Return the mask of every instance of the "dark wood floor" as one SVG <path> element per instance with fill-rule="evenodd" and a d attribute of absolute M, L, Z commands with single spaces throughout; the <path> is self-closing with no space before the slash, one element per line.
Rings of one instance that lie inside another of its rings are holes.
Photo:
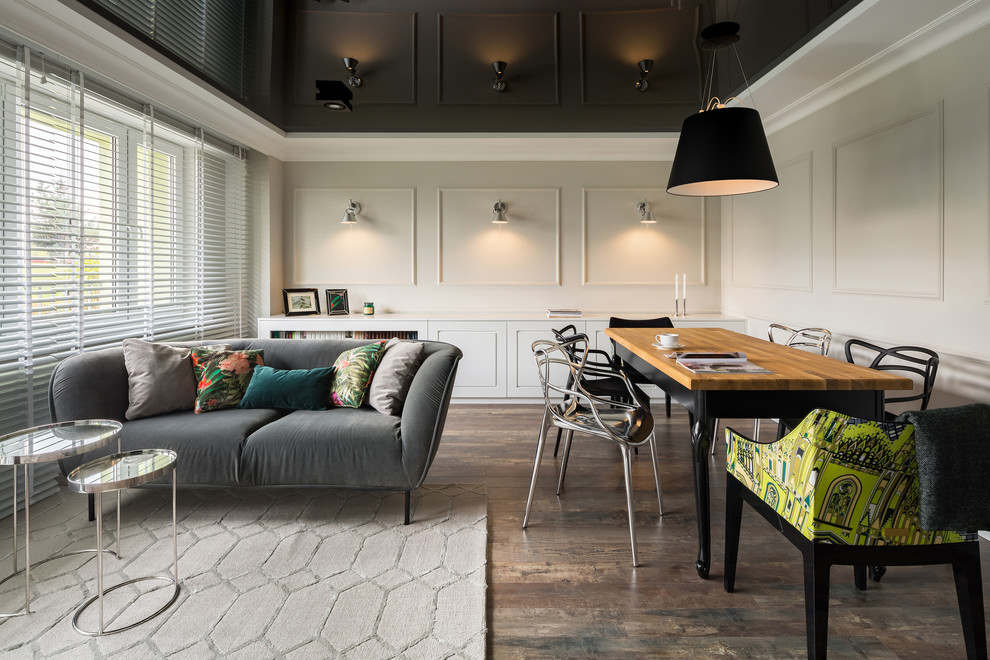
<path fill-rule="evenodd" d="M 542 409 L 533 405 L 453 405 L 429 482 L 487 483 L 489 503 L 489 658 L 610 658 L 669 657 L 804 658 L 806 654 L 801 555 L 774 529 L 745 506 L 735 594 L 723 591 L 724 446 L 712 459 L 713 563 L 710 580 L 700 580 L 694 568 L 697 543 L 686 412 L 675 405 L 671 420 L 656 411 L 665 516 L 659 518 L 648 454 L 642 451 L 633 466 L 641 567 L 632 568 L 620 457 L 617 448 L 588 437 L 575 436 L 565 490 L 559 498 L 554 494 L 558 461 L 546 452 L 529 529 L 520 529 Z M 891 568 L 879 584 L 871 582 L 866 593 L 854 589 L 851 568 L 837 566 L 831 574 L 829 654 L 833 658 L 965 658 L 951 569 L 947 566 Z M 990 552 L 983 548 L 984 592 L 988 591 Z M 739 422 L 739 430 L 751 429 L 751 422 Z"/>

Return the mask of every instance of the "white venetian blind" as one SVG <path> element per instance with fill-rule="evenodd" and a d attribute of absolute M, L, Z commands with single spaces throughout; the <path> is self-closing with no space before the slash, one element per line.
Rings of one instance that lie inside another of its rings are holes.
<path fill-rule="evenodd" d="M 164 121 L 151 104 L 142 104 L 87 81 L 81 73 L 43 65 L 27 48 L 0 45 L 0 267 L 0 434 L 48 422 L 47 385 L 57 362 L 77 352 L 118 345 L 126 336 L 158 340 L 204 339 L 252 334 L 243 308 L 248 286 L 245 264 L 248 255 L 245 164 L 241 150 L 174 120 Z M 55 465 L 44 465 L 35 476 L 35 497 L 52 491 Z M 10 468 L 0 471 L 0 492 L 9 492 Z"/>

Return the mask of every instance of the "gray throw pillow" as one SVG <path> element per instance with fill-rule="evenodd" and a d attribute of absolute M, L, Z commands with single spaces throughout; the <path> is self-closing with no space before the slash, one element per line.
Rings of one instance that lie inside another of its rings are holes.
<path fill-rule="evenodd" d="M 386 345 L 385 351 L 380 361 L 368 390 L 366 403 L 383 414 L 396 416 L 400 414 L 411 382 L 422 359 L 425 348 L 421 342 L 400 340 L 393 337 Z"/>
<path fill-rule="evenodd" d="M 122 343 L 128 378 L 129 405 L 124 415 L 129 420 L 161 414 L 177 410 L 192 408 L 196 397 L 197 385 L 193 372 L 189 348 L 181 348 L 159 343 L 152 343 L 137 339 L 124 339 Z"/>

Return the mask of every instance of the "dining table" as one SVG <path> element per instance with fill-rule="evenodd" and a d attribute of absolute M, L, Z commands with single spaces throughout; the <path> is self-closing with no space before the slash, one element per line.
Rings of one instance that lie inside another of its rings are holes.
<path fill-rule="evenodd" d="M 659 346 L 656 328 L 611 328 L 604 331 L 613 341 L 615 354 L 623 363 L 660 388 L 677 403 L 688 409 L 691 428 L 692 459 L 698 534 L 697 573 L 705 580 L 711 567 L 709 456 L 714 431 L 713 420 L 732 418 L 754 418 L 801 419 L 814 409 L 823 408 L 863 418 L 882 419 L 884 415 L 884 391 L 889 390 L 910 390 L 914 385 L 911 379 L 724 329 L 681 327 L 663 332 L 676 332 L 681 346 L 670 348 Z M 677 352 L 708 353 L 742 352 L 749 362 L 770 373 L 696 373 L 678 364 Z"/>

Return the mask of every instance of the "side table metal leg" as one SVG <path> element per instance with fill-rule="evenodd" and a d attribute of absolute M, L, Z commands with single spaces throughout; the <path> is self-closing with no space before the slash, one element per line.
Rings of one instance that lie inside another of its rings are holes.
<path fill-rule="evenodd" d="M 31 568 L 30 555 L 30 477 L 27 463 L 24 468 L 25 530 L 25 614 L 31 614 L 30 603 L 30 568 Z"/>
<path fill-rule="evenodd" d="M 177 552 L 177 532 L 176 497 L 177 475 L 177 471 L 173 468 L 172 479 L 172 492 L 173 536 L 173 575 L 176 585 L 178 585 Z"/>
<path fill-rule="evenodd" d="M 97 492 L 95 501 L 97 520 L 97 576 L 99 627 L 99 633 L 102 635 L 104 631 L 103 620 L 103 554 L 102 550 L 103 546 L 102 537 L 102 492 Z"/>

